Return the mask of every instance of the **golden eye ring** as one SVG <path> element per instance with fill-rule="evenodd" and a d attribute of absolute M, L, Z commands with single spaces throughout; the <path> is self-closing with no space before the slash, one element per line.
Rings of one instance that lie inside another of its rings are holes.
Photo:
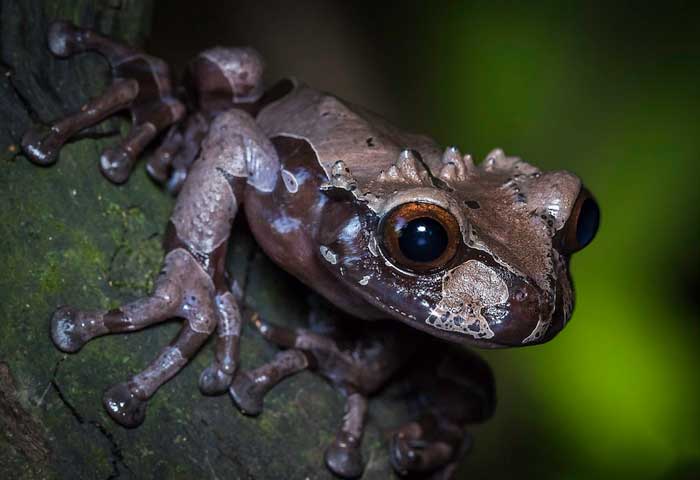
<path fill-rule="evenodd" d="M 390 260 L 399 267 L 418 273 L 426 273 L 442 269 L 454 258 L 461 240 L 459 224 L 453 215 L 447 210 L 437 205 L 424 202 L 412 202 L 399 205 L 386 214 L 381 223 L 379 230 L 383 249 Z"/>

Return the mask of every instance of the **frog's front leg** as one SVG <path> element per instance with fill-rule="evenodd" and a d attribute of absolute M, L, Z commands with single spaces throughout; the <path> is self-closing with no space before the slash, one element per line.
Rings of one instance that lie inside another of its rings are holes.
<path fill-rule="evenodd" d="M 172 215 L 166 246 L 168 252 L 153 295 L 107 312 L 87 312 L 65 307 L 58 310 L 52 318 L 52 338 L 60 349 L 71 352 L 77 350 L 90 339 L 109 333 L 134 331 L 172 317 L 181 317 L 186 321 L 179 334 L 144 371 L 107 391 L 103 399 L 108 412 L 118 422 L 127 427 L 138 426 L 144 419 L 146 403 L 159 387 L 178 372 L 218 327 L 215 362 L 201 375 L 200 386 L 205 393 L 225 392 L 236 368 L 241 324 L 240 317 L 233 295 L 227 290 L 224 270 L 226 249 L 232 221 L 238 209 L 238 201 L 246 184 L 263 192 L 272 190 L 277 179 L 279 164 L 273 147 L 248 114 L 233 109 L 216 117 L 202 146 L 202 150 L 183 187 Z"/>
<path fill-rule="evenodd" d="M 127 110 L 131 113 L 133 125 L 129 135 L 115 147 L 105 149 L 100 158 L 100 167 L 103 174 L 112 182 L 119 183 L 126 181 L 136 160 L 149 143 L 164 129 L 182 119 L 185 114 L 185 107 L 175 96 L 167 63 L 141 51 L 121 44 L 101 35 L 93 30 L 81 28 L 64 21 L 57 21 L 50 26 L 48 34 L 49 47 L 53 54 L 63 58 L 87 51 L 94 51 L 105 57 L 111 66 L 114 82 L 100 96 L 89 101 L 77 112 L 49 126 L 38 126 L 28 131 L 22 139 L 22 147 L 29 158 L 37 164 L 46 165 L 54 163 L 63 144 L 83 129 L 94 125 L 121 110 Z"/>

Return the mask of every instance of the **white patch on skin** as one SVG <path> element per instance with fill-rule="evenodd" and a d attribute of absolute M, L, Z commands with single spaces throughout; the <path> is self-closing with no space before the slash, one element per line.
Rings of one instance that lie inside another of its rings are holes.
<path fill-rule="evenodd" d="M 357 187 L 357 182 L 343 160 L 337 160 L 333 165 L 329 177 L 329 181 L 320 186 L 321 191 L 336 188 L 354 192 Z"/>
<path fill-rule="evenodd" d="M 502 304 L 508 300 L 508 289 L 504 281 L 500 278 L 495 270 L 476 260 L 470 260 L 465 263 L 451 270 L 444 275 L 442 289 L 442 299 L 428 317 L 426 323 L 438 329 L 468 334 L 477 339 L 486 339 L 493 338 L 494 334 L 486 320 L 481 313 L 482 308 Z"/>
<path fill-rule="evenodd" d="M 302 225 L 299 219 L 286 216 L 276 218 L 272 223 L 272 226 L 278 233 L 285 234 L 297 229 Z"/>
<path fill-rule="evenodd" d="M 370 276 L 368 275 L 364 276 L 358 282 L 360 285 L 365 286 L 367 285 L 370 279 Z"/>
<path fill-rule="evenodd" d="M 71 342 L 70 334 L 74 331 L 75 325 L 73 322 L 66 318 L 66 314 L 62 315 L 57 323 L 56 334 L 61 345 L 69 345 Z"/>
<path fill-rule="evenodd" d="M 160 385 L 163 381 L 163 377 L 166 372 L 179 371 L 187 362 L 178 347 L 167 346 L 154 361 L 155 368 L 149 368 L 133 377 L 132 381 L 138 388 L 142 390 L 150 397 Z"/>
<path fill-rule="evenodd" d="M 546 333 L 550 327 L 552 318 L 555 314 L 553 309 L 546 320 L 540 316 L 537 324 L 533 330 L 521 343 L 525 344 L 540 340 Z M 552 289 L 555 295 L 558 293 L 562 295 L 564 326 L 570 317 L 573 309 L 573 292 L 568 281 L 560 290 L 555 288 Z M 565 261 L 555 249 L 552 256 L 556 275 L 562 275 L 566 268 Z M 553 299 L 551 304 L 556 305 L 556 299 Z"/>
<path fill-rule="evenodd" d="M 374 257 L 378 257 L 379 256 L 377 244 L 376 239 L 375 237 L 371 237 L 368 243 L 368 248 L 370 252 Z"/>
<path fill-rule="evenodd" d="M 524 344 L 532 342 L 540 339 L 547 331 L 551 323 L 551 315 L 549 320 L 543 321 L 540 315 L 540 317 L 537 324 L 529 336 L 525 338 L 522 342 Z"/>
<path fill-rule="evenodd" d="M 336 254 L 327 247 L 322 245 L 321 247 L 320 245 L 320 251 L 325 260 L 334 265 L 337 264 L 337 254 Z"/>
<path fill-rule="evenodd" d="M 220 73 L 225 77 L 233 93 L 231 98 L 235 102 L 251 102 L 257 100 L 261 94 L 260 84 L 264 66 L 259 54 L 253 49 L 248 47 L 236 48 L 214 47 L 199 54 L 200 57 L 205 58 L 216 65 L 219 69 Z M 241 80 L 241 73 L 247 74 L 244 81 Z M 249 90 L 247 95 L 243 95 L 241 90 L 245 91 Z M 250 90 L 250 85 L 254 86 Z"/>
<path fill-rule="evenodd" d="M 554 290 L 559 292 L 562 297 L 562 304 L 564 319 L 564 326 L 568 321 L 573 313 L 574 293 L 571 287 L 571 283 L 566 278 L 566 268 L 567 268 L 565 259 L 555 249 L 552 256 L 556 274 L 558 278 L 562 278 L 566 279 L 562 283 L 562 288 L 559 290 Z M 552 315 L 553 317 L 554 312 L 553 310 Z"/>
<path fill-rule="evenodd" d="M 298 190 L 298 182 L 295 176 L 290 172 L 288 170 L 282 169 L 281 174 L 284 184 L 289 193 L 296 193 Z"/>
<path fill-rule="evenodd" d="M 35 146 L 30 144 L 25 147 L 30 154 L 35 158 L 43 162 L 46 160 L 47 155 L 39 148 L 35 147 Z"/>
<path fill-rule="evenodd" d="M 499 257 L 479 238 L 472 228 L 470 234 L 470 238 L 472 241 L 471 246 L 476 249 L 482 251 L 486 253 L 494 259 L 497 263 L 505 268 L 518 277 L 525 278 L 526 276 L 525 274 L 503 260 Z"/>

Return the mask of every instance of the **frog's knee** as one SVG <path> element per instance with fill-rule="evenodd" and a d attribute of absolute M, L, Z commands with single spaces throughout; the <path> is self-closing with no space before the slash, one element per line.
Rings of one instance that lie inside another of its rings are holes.
<path fill-rule="evenodd" d="M 188 70 L 190 80 L 197 92 L 200 106 L 205 109 L 213 109 L 218 110 L 217 105 L 230 105 L 230 103 L 249 103 L 258 100 L 262 93 L 262 77 L 264 66 L 262 58 L 258 52 L 251 48 L 215 47 L 201 53 L 191 61 Z"/>

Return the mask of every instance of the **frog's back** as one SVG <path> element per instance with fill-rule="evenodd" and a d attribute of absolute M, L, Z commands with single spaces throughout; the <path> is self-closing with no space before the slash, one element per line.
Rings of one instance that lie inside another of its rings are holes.
<path fill-rule="evenodd" d="M 332 96 L 301 85 L 294 88 L 285 95 L 263 107 L 257 115 L 257 122 L 273 143 L 280 161 L 280 178 L 272 192 L 260 192 L 253 188 L 246 190 L 244 206 L 254 236 L 268 257 L 340 308 L 356 316 L 367 319 L 382 317 L 382 314 L 356 296 L 348 296 L 344 288 L 339 288 L 338 281 L 321 263 L 330 260 L 324 259 L 319 238 L 322 231 L 329 227 L 323 223 L 328 217 L 329 198 L 323 191 L 323 186 L 331 177 L 334 165 L 340 160 L 350 170 L 359 190 L 364 190 L 379 174 L 395 163 L 401 151 L 407 149 L 415 150 L 427 165 L 439 165 L 441 153 L 436 143 L 426 137 L 401 133 L 381 118 Z M 333 216 L 341 213 L 334 210 Z"/>
<path fill-rule="evenodd" d="M 401 151 L 408 149 L 419 153 L 422 160 L 434 172 L 439 171 L 442 150 L 433 140 L 425 136 L 401 132 L 379 116 L 335 97 L 303 85 L 298 85 L 286 95 L 263 108 L 257 117 L 257 121 L 269 138 L 282 136 L 306 140 L 315 152 L 319 164 L 329 179 L 334 165 L 340 160 L 352 173 L 361 190 L 381 173 L 395 163 Z"/>

